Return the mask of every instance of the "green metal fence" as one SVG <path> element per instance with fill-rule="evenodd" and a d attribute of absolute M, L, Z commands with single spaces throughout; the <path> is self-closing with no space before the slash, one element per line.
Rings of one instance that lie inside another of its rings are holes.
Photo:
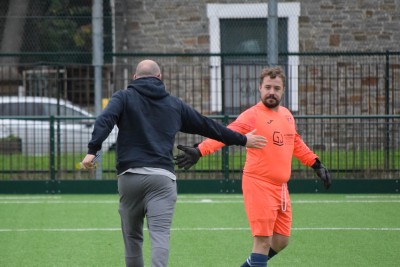
<path fill-rule="evenodd" d="M 287 76 L 287 86 L 283 105 L 291 109 L 296 119 L 298 130 L 307 144 L 318 154 L 336 179 L 387 179 L 396 181 L 400 176 L 400 52 L 385 52 L 381 53 L 304 53 L 279 55 Z M 125 53 L 111 55 L 114 59 L 113 64 L 107 64 L 103 66 L 102 97 L 105 104 L 114 91 L 125 87 L 129 83 L 136 64 L 142 59 L 149 58 L 156 60 L 162 68 L 164 82 L 168 91 L 194 107 L 200 112 L 224 124 L 231 122 L 238 114 L 258 101 L 258 76 L 262 68 L 266 66 L 266 54 L 167 54 L 139 54 Z M 82 171 L 75 167 L 85 154 L 94 116 L 85 117 L 73 116 L 54 111 L 42 116 L 11 116 L 0 108 L 0 181 L 62 181 L 115 180 L 115 151 L 112 143 L 107 144 L 102 156 L 101 173 Z M 33 96 L 39 98 L 47 97 L 59 102 L 65 100 L 89 113 L 94 111 L 94 78 L 92 66 L 83 64 L 63 64 L 51 63 L 57 55 L 51 54 L 48 61 L 32 64 L 0 65 L 0 97 L 10 96 Z M 188 171 L 177 170 L 179 179 L 183 181 L 200 180 L 211 180 L 217 183 L 239 183 L 245 158 L 245 149 L 238 147 L 229 147 L 201 159 L 199 163 Z M 314 173 L 293 159 L 292 180 L 315 179 Z M 203 139 L 199 137 L 179 133 L 175 144 L 195 144 Z M 17 136 L 12 134 L 18 128 L 36 128 Z M 28 57 L 37 55 L 24 54 L 12 55 L 8 54 L 1 57 Z M 63 152 L 68 147 L 68 152 Z"/>
<path fill-rule="evenodd" d="M 326 116 L 298 116 L 294 116 L 297 122 L 298 130 L 302 135 L 305 142 L 317 153 L 336 179 L 398 179 L 400 170 L 400 115 L 340 116 L 336 115 Z M 66 138 L 67 129 L 59 125 L 65 125 L 65 121 L 88 121 L 87 117 L 63 117 L 51 116 L 47 118 L 27 117 L 0 117 L 0 123 L 4 128 L 27 127 L 27 121 L 32 122 L 39 121 L 41 127 L 43 121 L 49 126 L 44 129 L 36 130 L 28 129 L 25 138 L 11 137 L 0 139 L 0 180 L 81 180 L 98 178 L 94 170 L 86 171 L 79 169 L 79 163 L 86 153 L 87 142 L 90 138 L 91 128 L 84 132 L 79 133 L 76 127 L 68 134 L 73 134 L 72 138 Z M 245 161 L 245 148 L 232 146 L 200 159 L 198 164 L 188 171 L 176 170 L 180 179 L 197 179 L 212 180 L 227 179 L 240 180 L 242 168 Z M 102 153 L 101 167 L 102 171 L 101 179 L 115 179 L 115 149 L 111 144 Z M 315 178 L 311 169 L 302 165 L 294 158 L 293 163 L 292 179 L 299 179 Z M 179 133 L 175 144 L 191 145 L 202 140 L 202 137 Z M 234 119 L 236 116 L 212 116 L 210 117 L 225 124 Z M 18 125 L 11 125 L 18 121 Z"/>

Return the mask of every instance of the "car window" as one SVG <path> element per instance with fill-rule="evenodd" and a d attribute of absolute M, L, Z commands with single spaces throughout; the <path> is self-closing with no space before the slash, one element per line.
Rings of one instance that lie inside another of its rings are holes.
<path fill-rule="evenodd" d="M 26 102 L 28 103 L 0 103 L 0 114 L 3 116 L 42 116 L 44 115 L 43 111 L 43 107 L 41 103 L 30 103 Z"/>
<path fill-rule="evenodd" d="M 57 104 L 46 104 L 45 107 L 45 111 L 46 115 L 51 115 L 58 116 L 56 115 L 62 116 L 81 117 L 87 117 L 86 115 L 80 112 L 69 107 L 64 106 L 60 105 L 59 108 Z"/>

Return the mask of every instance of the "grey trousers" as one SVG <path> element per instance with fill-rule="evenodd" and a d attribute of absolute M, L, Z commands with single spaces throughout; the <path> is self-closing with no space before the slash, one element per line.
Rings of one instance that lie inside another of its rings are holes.
<path fill-rule="evenodd" d="M 177 197 L 177 191 L 176 182 L 168 177 L 160 175 L 146 175 L 140 174 L 128 173 L 118 177 L 118 189 L 120 198 L 119 211 L 121 218 L 121 224 L 122 232 L 125 248 L 125 261 L 127 267 L 144 267 L 144 262 L 142 250 L 144 218 L 146 216 L 151 245 L 151 249 L 152 267 L 166 267 L 168 263 L 169 253 L 170 231 L 174 211 Z"/>

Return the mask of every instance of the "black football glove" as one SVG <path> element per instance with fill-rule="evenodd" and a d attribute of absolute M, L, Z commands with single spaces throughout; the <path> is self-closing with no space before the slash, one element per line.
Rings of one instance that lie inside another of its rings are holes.
<path fill-rule="evenodd" d="M 178 145 L 177 148 L 182 151 L 184 152 L 184 154 L 180 154 L 175 157 L 175 163 L 179 168 L 183 168 L 187 170 L 198 162 L 199 158 L 202 156 L 200 151 L 197 147 L 196 145 L 191 147 L 192 146 L 188 146 Z"/>
<path fill-rule="evenodd" d="M 328 171 L 325 167 L 319 160 L 318 158 L 317 158 L 315 163 L 311 166 L 322 181 L 323 181 L 325 189 L 327 190 L 331 186 L 332 180 L 331 182 L 331 177 Z"/>

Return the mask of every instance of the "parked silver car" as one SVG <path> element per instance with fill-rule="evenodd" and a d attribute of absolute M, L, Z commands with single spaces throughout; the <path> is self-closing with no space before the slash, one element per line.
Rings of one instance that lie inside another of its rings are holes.
<path fill-rule="evenodd" d="M 0 98 L 0 139 L 9 140 L 15 137 L 20 143 L 20 149 L 22 153 L 34 155 L 43 155 L 51 153 L 51 137 L 50 116 L 64 116 L 72 119 L 58 120 L 54 120 L 54 153 L 78 153 L 83 154 L 87 152 L 87 144 L 91 137 L 94 122 L 93 115 L 77 106 L 67 101 L 44 97 L 29 97 L 5 96 Z M 102 150 L 107 151 L 114 148 L 117 135 L 117 128 L 115 128 L 103 144 Z"/>

